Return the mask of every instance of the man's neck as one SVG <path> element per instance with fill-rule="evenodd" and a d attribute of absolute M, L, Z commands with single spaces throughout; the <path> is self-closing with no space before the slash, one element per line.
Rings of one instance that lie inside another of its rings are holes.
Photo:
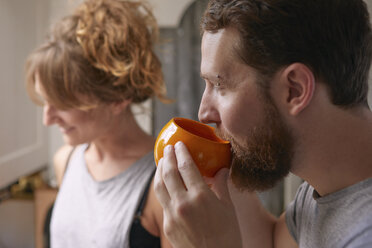
<path fill-rule="evenodd" d="M 297 154 L 295 158 L 293 172 L 305 180 L 315 188 L 319 194 L 323 196 L 350 186 L 366 179 L 372 177 L 372 115 L 371 111 L 365 108 L 352 109 L 348 110 L 333 108 L 333 110 L 328 112 L 328 116 L 319 116 L 319 122 L 314 122 L 312 127 L 308 126 L 301 135 L 302 139 L 299 143 Z"/>

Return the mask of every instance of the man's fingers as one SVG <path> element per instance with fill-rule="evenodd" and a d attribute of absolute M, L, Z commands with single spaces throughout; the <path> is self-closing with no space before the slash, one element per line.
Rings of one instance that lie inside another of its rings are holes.
<path fill-rule="evenodd" d="M 202 187 L 206 187 L 206 185 L 199 171 L 185 145 L 181 142 L 177 142 L 175 146 L 176 155 L 179 173 L 180 173 L 184 183 L 187 189 L 191 189 L 194 187 L 199 189 Z"/>
<path fill-rule="evenodd" d="M 228 185 L 229 169 L 224 168 L 220 170 L 219 170 L 213 179 L 213 183 L 211 187 L 211 188 L 215 193 L 220 200 L 227 202 L 231 202 L 231 200 Z"/>
<path fill-rule="evenodd" d="M 174 148 L 173 146 L 168 145 L 164 150 L 163 162 L 162 171 L 162 178 L 165 185 L 169 194 L 171 199 L 175 197 L 178 197 L 180 193 L 181 194 L 185 192 L 185 187 L 182 179 L 177 167 L 177 161 Z"/>
<path fill-rule="evenodd" d="M 163 180 L 162 176 L 163 158 L 161 158 L 158 163 L 158 165 L 154 179 L 154 187 L 155 193 L 159 201 L 163 208 L 165 208 L 168 204 L 170 201 L 170 197 Z"/>

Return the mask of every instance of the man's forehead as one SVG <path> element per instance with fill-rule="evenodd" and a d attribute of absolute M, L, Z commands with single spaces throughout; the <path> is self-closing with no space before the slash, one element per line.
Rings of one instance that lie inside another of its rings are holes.
<path fill-rule="evenodd" d="M 226 29 L 222 29 L 217 32 L 205 32 L 203 35 L 201 53 L 202 53 L 201 68 L 201 76 L 204 78 L 216 78 L 216 75 L 224 76 L 226 70 L 227 70 L 236 63 L 239 63 L 239 59 L 237 55 L 236 48 L 237 34 L 234 30 Z"/>
<path fill-rule="evenodd" d="M 202 49 L 206 49 L 211 48 L 216 49 L 221 51 L 218 52 L 231 53 L 232 53 L 234 48 L 239 44 L 239 35 L 237 31 L 235 29 L 231 28 L 223 28 L 225 29 L 221 29 L 216 32 L 204 32 L 202 39 Z"/>

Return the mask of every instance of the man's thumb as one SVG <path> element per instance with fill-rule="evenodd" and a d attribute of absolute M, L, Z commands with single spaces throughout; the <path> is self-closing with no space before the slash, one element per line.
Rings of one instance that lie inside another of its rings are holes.
<path fill-rule="evenodd" d="M 211 188 L 215 193 L 220 200 L 229 202 L 231 201 L 229 192 L 228 185 L 229 169 L 224 168 L 220 170 L 219 170 L 213 179 L 213 183 L 211 186 Z"/>

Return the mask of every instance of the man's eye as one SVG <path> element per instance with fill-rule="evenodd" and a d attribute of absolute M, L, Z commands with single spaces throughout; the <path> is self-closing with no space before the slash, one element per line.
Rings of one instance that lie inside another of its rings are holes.
<path fill-rule="evenodd" d="M 221 82 L 217 82 L 213 81 L 205 80 L 205 83 L 213 88 L 221 88 L 222 86 Z"/>

